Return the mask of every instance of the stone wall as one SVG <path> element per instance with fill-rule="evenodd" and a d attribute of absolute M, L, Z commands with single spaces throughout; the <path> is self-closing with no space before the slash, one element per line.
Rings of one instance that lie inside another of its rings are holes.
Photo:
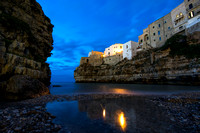
<path fill-rule="evenodd" d="M 40 5 L 34 0 L 1 0 L 0 3 L 0 90 L 1 98 L 17 99 L 30 98 L 41 95 L 50 93 L 47 87 L 50 83 L 51 72 L 49 66 L 46 62 L 47 58 L 52 55 L 51 54 L 53 40 L 52 35 L 53 26 L 51 23 L 49 18 L 45 16 Z M 20 79 L 28 82 L 21 82 L 20 81 L 21 85 L 14 81 Z M 24 93 L 29 93 L 30 95 L 23 96 L 21 95 Z M 17 76 L 17 74 L 18 79 L 12 78 Z"/>
<path fill-rule="evenodd" d="M 118 54 L 111 56 L 105 57 L 103 58 L 104 64 L 112 65 L 116 65 L 118 63 L 123 60 L 123 53 L 119 54 Z"/>
<path fill-rule="evenodd" d="M 98 66 L 102 64 L 103 62 L 103 53 L 101 52 L 95 51 L 93 51 L 89 53 L 89 57 L 82 57 L 80 61 L 80 65 L 85 64 L 85 63 L 89 64 L 93 66 Z"/>

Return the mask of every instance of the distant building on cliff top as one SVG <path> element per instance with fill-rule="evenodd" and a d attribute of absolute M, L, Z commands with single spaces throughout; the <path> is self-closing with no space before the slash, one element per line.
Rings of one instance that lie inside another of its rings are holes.
<path fill-rule="evenodd" d="M 135 56 L 138 51 L 145 50 L 153 48 L 161 47 L 165 44 L 166 40 L 173 36 L 173 35 L 178 34 L 188 35 L 196 31 L 200 31 L 200 0 L 184 0 L 184 2 L 182 3 L 174 9 L 168 14 L 152 23 L 145 29 L 143 30 L 143 34 L 139 36 L 139 43 L 131 41 L 128 42 L 124 44 L 115 44 L 105 49 L 104 53 L 95 51 L 90 52 L 88 56 L 89 57 L 82 57 L 80 63 L 81 64 L 87 63 L 92 65 L 95 66 L 101 65 L 102 63 L 112 65 L 114 65 L 125 58 L 129 59 L 130 60 Z"/>
<path fill-rule="evenodd" d="M 134 57 L 136 55 L 139 45 L 137 42 L 130 41 L 124 44 L 123 45 L 123 59 L 126 58 L 130 60 L 133 58 L 131 57 Z"/>
<path fill-rule="evenodd" d="M 101 52 L 95 51 L 93 51 L 89 53 L 88 57 L 83 57 L 81 58 L 80 65 L 83 64 L 89 64 L 93 66 L 98 66 L 102 64 L 103 62 L 103 53 Z"/>
<path fill-rule="evenodd" d="M 139 44 L 142 45 L 143 45 L 143 49 L 148 49 L 160 47 L 164 45 L 165 41 L 175 34 L 181 34 L 185 35 L 196 31 L 200 31 L 200 5 L 200 0 L 186 0 L 168 14 L 152 23 L 147 28 L 143 30 L 143 34 L 139 36 Z"/>
<path fill-rule="evenodd" d="M 117 54 L 119 54 L 123 52 L 123 44 L 115 44 L 113 45 L 112 45 L 109 47 L 105 49 L 104 53 L 104 57 L 113 56 Z"/>

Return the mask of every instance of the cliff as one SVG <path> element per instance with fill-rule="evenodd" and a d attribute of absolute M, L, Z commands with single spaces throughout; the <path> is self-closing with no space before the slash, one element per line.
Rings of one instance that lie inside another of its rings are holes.
<path fill-rule="evenodd" d="M 1 0 L 0 3 L 0 97 L 4 99 L 21 99 L 32 98 L 43 95 L 49 94 L 49 90 L 47 86 L 51 85 L 50 84 L 50 80 L 51 72 L 49 66 L 50 65 L 45 62 L 50 55 L 51 57 L 51 53 L 53 42 L 52 33 L 53 29 L 53 25 L 51 23 L 49 18 L 45 16 L 40 5 L 34 0 Z"/>
<path fill-rule="evenodd" d="M 181 37 L 177 36 L 170 38 L 162 48 L 139 52 L 132 60 L 127 60 L 125 59 L 117 64 L 113 66 L 108 65 L 103 63 L 99 66 L 92 66 L 85 63 L 80 66 L 74 71 L 74 75 L 76 82 L 96 82 L 119 83 L 131 83 L 154 84 L 171 84 L 194 85 L 200 85 L 200 53 L 199 55 L 200 45 L 196 43 L 200 42 L 199 41 L 199 32 L 187 37 Z"/>

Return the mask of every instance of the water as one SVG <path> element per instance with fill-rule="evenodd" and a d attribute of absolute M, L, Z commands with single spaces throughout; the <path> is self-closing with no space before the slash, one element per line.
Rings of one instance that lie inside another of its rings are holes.
<path fill-rule="evenodd" d="M 51 87 L 50 90 L 51 94 L 54 95 L 63 95 L 80 94 L 101 93 L 106 93 L 125 94 L 145 95 L 150 95 L 171 94 L 175 94 L 183 92 L 185 92 L 200 91 L 200 87 L 198 86 L 184 86 L 164 85 L 148 85 L 128 84 L 116 84 L 96 83 L 54 83 L 51 85 L 61 85 L 61 87 Z"/>
<path fill-rule="evenodd" d="M 126 132 L 130 133 L 137 132 L 179 132 L 183 128 L 169 120 L 168 113 L 163 110 L 162 107 L 156 105 L 150 102 L 147 102 L 144 98 L 140 97 L 131 97 L 127 98 L 106 98 L 102 99 L 90 100 L 69 101 L 48 103 L 46 106 L 48 112 L 49 112 L 56 117 L 54 122 L 60 124 L 65 128 L 61 131 L 64 132 L 69 130 L 73 133 L 119 133 Z M 199 91 L 199 87 L 185 86 L 178 86 L 156 85 L 144 85 L 122 84 L 93 84 L 59 83 L 54 83 L 54 85 L 60 85 L 63 87 L 51 87 L 51 93 L 54 95 L 58 95 L 85 94 L 91 94 L 112 93 L 123 94 L 146 95 L 155 95 L 176 94 L 182 92 L 186 92 Z"/>

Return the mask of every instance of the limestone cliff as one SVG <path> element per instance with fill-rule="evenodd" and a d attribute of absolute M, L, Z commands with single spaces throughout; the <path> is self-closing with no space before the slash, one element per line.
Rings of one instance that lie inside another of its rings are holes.
<path fill-rule="evenodd" d="M 195 85 L 200 85 L 200 63 L 199 44 L 192 45 L 190 49 L 190 45 L 186 46 L 184 42 L 180 42 L 180 40 L 176 41 L 172 38 L 171 42 L 178 43 L 184 46 L 178 47 L 172 43 L 173 46 L 175 46 L 175 50 L 173 47 L 169 48 L 146 51 L 139 52 L 132 60 L 124 60 L 113 66 L 107 65 L 108 64 L 103 64 L 99 66 L 92 66 L 88 64 L 84 64 L 80 66 L 75 70 L 74 75 L 76 82 L 99 82 L 122 83 L 133 83 L 156 84 L 172 84 Z M 180 54 L 186 54 L 182 51 L 185 51 L 191 53 L 186 56 Z M 186 41 L 189 42 L 199 42 L 195 39 Z M 195 33 L 195 36 L 190 36 L 187 38 L 195 38 L 198 33 Z M 197 39 L 200 39 L 198 35 Z M 191 51 L 188 50 L 191 49 Z"/>
<path fill-rule="evenodd" d="M 45 94 L 49 94 L 49 89 L 46 87 L 50 85 L 50 78 L 51 74 L 50 70 L 49 65 L 45 62 L 50 55 L 51 57 L 51 53 L 53 41 L 52 35 L 53 27 L 48 17 L 46 17 L 40 5 L 34 0 L 1 0 L 0 3 L 0 94 L 1 98 L 16 99 L 31 98 Z"/>

